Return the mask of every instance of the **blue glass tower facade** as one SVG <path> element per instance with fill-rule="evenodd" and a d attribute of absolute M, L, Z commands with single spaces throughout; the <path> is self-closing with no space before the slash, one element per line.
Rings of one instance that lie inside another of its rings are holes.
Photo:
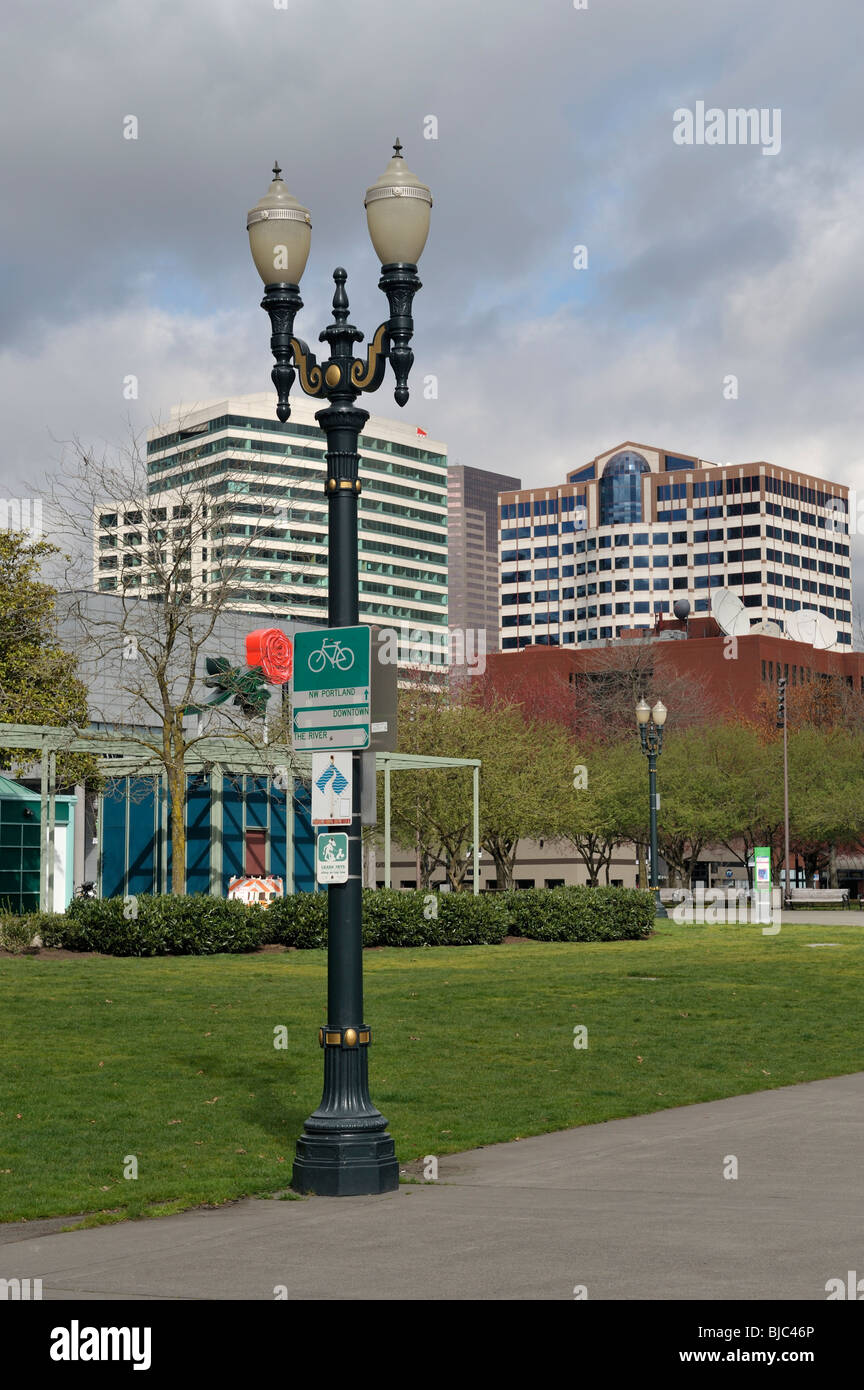
<path fill-rule="evenodd" d="M 641 477 L 651 471 L 647 460 L 635 451 L 625 450 L 617 453 L 606 462 L 600 482 L 600 525 L 612 525 L 641 523 L 643 519 Z"/>

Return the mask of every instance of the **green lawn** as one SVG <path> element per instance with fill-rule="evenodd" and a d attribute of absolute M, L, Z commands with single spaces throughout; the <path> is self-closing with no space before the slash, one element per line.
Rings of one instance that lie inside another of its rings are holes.
<path fill-rule="evenodd" d="M 370 1060 L 373 1098 L 388 1118 L 402 1162 L 563 1128 L 864 1069 L 864 929 L 838 922 L 829 926 L 785 925 L 777 937 L 763 937 L 758 926 L 683 926 L 661 921 L 656 936 L 645 942 L 368 951 L 365 955 L 367 1019 L 374 1031 Z M 282 1189 L 289 1183 L 294 1140 L 320 1096 L 322 1065 L 316 1030 L 324 1018 L 326 956 L 322 951 L 196 958 L 42 960 L 37 957 L 0 959 L 3 1045 L 0 1054 L 0 1220 L 100 1211 L 131 1215 Z M 123 1179 L 124 1160 L 133 1154 L 138 1160 L 138 1181 Z M 574 1026 L 588 1026 L 588 1049 L 573 1048 Z M 287 1025 L 288 1050 L 274 1049 L 274 1030 Z M 812 948 L 806 943 L 828 941 L 841 946 Z"/>

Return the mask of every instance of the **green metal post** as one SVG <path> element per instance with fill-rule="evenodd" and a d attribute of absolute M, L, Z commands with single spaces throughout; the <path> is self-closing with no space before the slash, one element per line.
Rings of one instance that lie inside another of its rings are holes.
<path fill-rule="evenodd" d="M 473 891 L 476 896 L 480 890 L 479 879 L 479 767 L 474 767 L 473 772 L 473 870 L 474 884 Z"/>
<path fill-rule="evenodd" d="M 55 848 L 56 826 L 56 751 L 50 750 L 49 757 L 48 807 L 48 832 L 47 836 L 48 854 L 47 889 L 48 911 L 53 912 L 55 907 Z"/>
<path fill-rule="evenodd" d="M 49 756 L 47 747 L 43 740 L 40 763 L 40 843 L 41 847 L 40 860 L 40 910 L 44 912 L 50 911 L 48 900 L 48 863 L 49 859 L 48 838 L 48 802 Z"/>
<path fill-rule="evenodd" d="M 392 886 L 391 847 L 391 772 L 389 759 L 385 759 L 384 777 L 385 801 L 384 833 L 385 847 L 385 885 L 389 890 Z"/>
<path fill-rule="evenodd" d="M 294 802 L 295 780 L 293 772 L 289 769 L 286 790 L 286 863 L 285 896 L 293 895 L 295 891 L 294 852 Z"/>
<path fill-rule="evenodd" d="M 210 776 L 211 825 L 210 846 L 210 895 L 222 898 L 224 892 L 224 843 L 223 826 L 224 822 L 223 809 L 223 768 L 218 762 L 211 767 Z"/>
<path fill-rule="evenodd" d="M 661 900 L 659 886 L 659 859 L 657 814 L 658 806 L 657 781 L 657 759 L 662 751 L 663 728 L 655 726 L 652 719 L 648 728 L 643 725 L 639 726 L 642 753 L 648 758 L 649 783 L 650 863 L 649 867 L 650 887 L 655 899 L 655 915 L 660 918 L 667 918 L 668 914 Z"/>
<path fill-rule="evenodd" d="M 363 1017 L 361 763 L 360 752 L 352 752 L 352 818 L 348 841 L 348 879 L 328 887 L 328 973 L 327 1020 L 318 1037 L 324 1050 L 324 1089 L 320 1105 L 307 1119 L 297 1145 L 291 1186 L 300 1191 L 332 1196 L 383 1193 L 398 1188 L 399 1174 L 394 1145 L 384 1118 L 371 1102 L 368 1083 L 368 1052 L 372 1034 Z M 349 322 L 344 269 L 334 271 L 333 322 L 320 336 L 331 345 L 331 358 L 323 373 L 330 405 L 315 414 L 327 437 L 327 461 L 329 622 L 332 627 L 357 626 L 359 618 L 358 511 L 359 491 L 359 435 L 370 414 L 355 403 L 360 390 L 354 385 L 353 344 L 363 336 Z"/>

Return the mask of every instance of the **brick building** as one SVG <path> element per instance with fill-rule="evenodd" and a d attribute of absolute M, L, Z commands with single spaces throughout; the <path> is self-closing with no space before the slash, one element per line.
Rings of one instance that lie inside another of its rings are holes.
<path fill-rule="evenodd" d="M 734 638 L 724 635 L 712 617 L 697 617 L 684 621 L 661 619 L 653 632 L 625 628 L 619 640 L 582 648 L 537 645 L 491 655 L 486 662 L 490 678 L 498 690 L 517 693 L 526 676 L 541 677 L 552 672 L 574 684 L 581 677 L 608 669 L 614 652 L 616 661 L 629 642 L 649 643 L 652 652 L 653 688 L 662 695 L 663 678 L 690 677 L 698 682 L 719 714 L 752 715 L 758 710 L 759 692 L 785 676 L 791 687 L 835 679 L 859 694 L 864 694 L 864 653 L 848 650 L 818 649 L 801 642 L 760 632 Z"/>

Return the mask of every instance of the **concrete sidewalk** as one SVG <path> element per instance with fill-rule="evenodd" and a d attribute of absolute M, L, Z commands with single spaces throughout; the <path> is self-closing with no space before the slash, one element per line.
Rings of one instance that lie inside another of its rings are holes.
<path fill-rule="evenodd" d="M 864 926 L 864 911 L 855 908 L 822 909 L 801 908 L 788 910 L 784 909 L 780 911 L 779 916 L 782 925 L 813 926 Z M 703 920 L 701 908 L 695 912 L 695 922 L 698 926 Z M 756 925 L 761 919 L 753 915 L 751 906 L 748 920 Z M 667 912 L 671 918 L 675 904 L 666 902 Z M 744 919 L 744 912 L 739 908 L 734 915 L 741 911 L 742 924 Z"/>
<path fill-rule="evenodd" d="M 577 1284 L 586 1286 L 589 1299 L 825 1299 L 826 1280 L 864 1269 L 864 1073 L 570 1130 L 440 1159 L 438 1183 L 403 1185 L 391 1196 L 352 1199 L 246 1200 L 225 1208 L 69 1233 L 45 1233 L 46 1222 L 2 1226 L 0 1278 L 42 1278 L 45 1299 L 273 1299 L 276 1286 L 285 1286 L 290 1300 L 569 1300 Z M 738 1159 L 738 1180 L 722 1177 L 731 1155 Z"/>
<path fill-rule="evenodd" d="M 803 925 L 813 924 L 824 925 L 851 925 L 860 926 L 864 925 L 864 911 L 857 908 L 818 909 L 800 907 L 802 908 L 781 911 L 781 920 L 784 925 L 798 924 Z"/>

